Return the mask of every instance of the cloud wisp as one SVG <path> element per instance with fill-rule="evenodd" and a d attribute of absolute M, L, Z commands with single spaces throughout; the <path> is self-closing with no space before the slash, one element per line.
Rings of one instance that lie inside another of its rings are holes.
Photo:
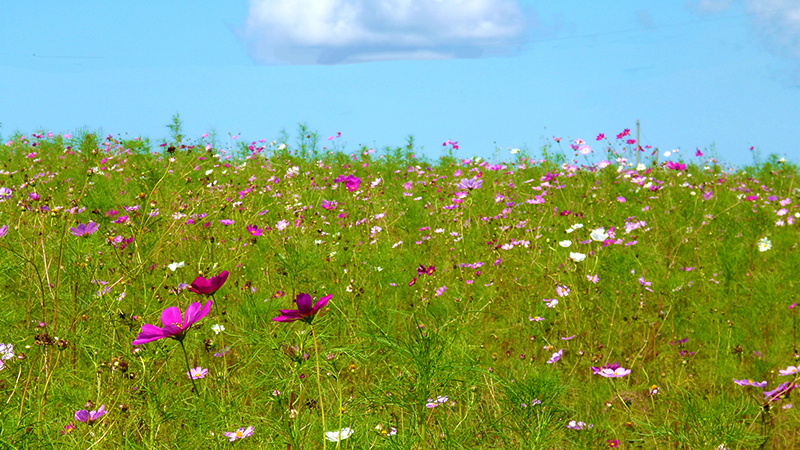
<path fill-rule="evenodd" d="M 250 0 L 249 14 L 244 28 L 244 34 L 251 57 L 257 62 L 269 64 L 337 64 L 408 59 L 437 59 L 472 58 L 513 51 L 526 34 L 530 22 L 517 0 Z"/>
<path fill-rule="evenodd" d="M 690 0 L 686 2 L 688 8 L 696 10 L 699 14 L 711 14 L 725 11 L 735 4 L 743 4 L 746 12 L 751 18 L 752 23 L 763 44 L 770 52 L 787 57 L 792 60 L 800 60 L 800 0 L 700 0 L 695 2 Z M 796 69 L 795 77 L 800 81 L 800 64 Z"/>

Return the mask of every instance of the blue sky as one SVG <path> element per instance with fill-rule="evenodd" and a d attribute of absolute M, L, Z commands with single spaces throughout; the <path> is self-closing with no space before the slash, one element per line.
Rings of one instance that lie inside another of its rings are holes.
<path fill-rule="evenodd" d="M 583 2 L 535 2 L 523 0 L 295 0 L 130 2 L 45 1 L 4 3 L 0 10 L 0 134 L 41 130 L 64 133 L 87 127 L 109 133 L 145 136 L 157 141 L 169 135 L 166 125 L 177 111 L 190 138 L 214 130 L 222 137 L 238 133 L 241 140 L 276 139 L 284 128 L 294 137 L 298 122 L 325 137 L 341 132 L 344 148 L 400 146 L 411 133 L 429 156 L 437 157 L 445 140 L 459 141 L 458 155 L 492 157 L 497 146 L 504 157 L 509 147 L 537 148 L 551 137 L 582 138 L 599 151 L 598 133 L 611 137 L 641 120 L 641 142 L 664 151 L 680 148 L 683 155 L 715 145 L 719 158 L 738 165 L 752 162 L 751 147 L 800 161 L 800 0 L 705 0 L 681 2 Z"/>

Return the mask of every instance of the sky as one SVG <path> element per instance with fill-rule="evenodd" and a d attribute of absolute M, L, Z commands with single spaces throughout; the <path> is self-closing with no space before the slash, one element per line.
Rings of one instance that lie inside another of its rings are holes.
<path fill-rule="evenodd" d="M 214 130 L 221 140 L 275 140 L 286 130 L 294 143 L 300 122 L 320 135 L 325 146 L 328 137 L 342 132 L 336 147 L 351 153 L 362 146 L 378 149 L 404 145 L 409 134 L 431 159 L 439 156 L 446 140 L 458 141 L 458 157 L 510 158 L 509 148 L 528 148 L 532 154 L 555 137 L 585 140 L 593 149 L 595 162 L 604 156 L 600 133 L 611 139 L 628 127 L 635 137 L 637 120 L 641 121 L 641 144 L 673 153 L 670 159 L 693 157 L 696 148 L 735 165 L 751 164 L 756 150 L 800 162 L 800 0 L 724 0 L 580 2 L 513 0 L 191 0 L 119 2 L 42 0 L 4 3 L 0 12 L 0 136 L 7 139 L 14 131 L 68 133 L 83 129 L 161 140 L 170 136 L 166 126 L 177 112 L 190 139 Z"/>

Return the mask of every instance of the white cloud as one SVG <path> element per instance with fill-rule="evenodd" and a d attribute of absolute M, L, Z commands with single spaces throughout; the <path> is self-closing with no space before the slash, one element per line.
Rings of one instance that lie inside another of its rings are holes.
<path fill-rule="evenodd" d="M 756 30 L 769 50 L 775 53 L 794 59 L 800 58 L 800 0 L 703 0 L 695 1 L 689 0 L 686 5 L 691 9 L 695 9 L 700 13 L 717 13 L 727 10 L 735 3 L 744 5 L 746 13 L 750 16 Z"/>
<path fill-rule="evenodd" d="M 250 0 L 249 14 L 244 31 L 251 55 L 256 61 L 264 63 L 319 64 L 351 63 L 403 59 L 418 59 L 473 58 L 512 49 L 527 31 L 529 21 L 525 16 L 518 0 Z"/>
<path fill-rule="evenodd" d="M 747 0 L 747 12 L 753 14 L 753 21 L 767 44 L 773 51 L 793 59 L 800 58 L 800 0 Z"/>

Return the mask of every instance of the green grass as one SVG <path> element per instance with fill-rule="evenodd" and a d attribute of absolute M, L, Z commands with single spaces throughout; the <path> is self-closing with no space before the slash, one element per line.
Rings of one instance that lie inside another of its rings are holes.
<path fill-rule="evenodd" d="M 0 204 L 0 222 L 8 231 L 0 240 L 0 342 L 13 344 L 15 354 L 0 372 L 0 448 L 255 448 L 296 449 L 338 448 L 323 433 L 351 427 L 353 435 L 337 444 L 340 449 L 600 449 L 616 439 L 622 449 L 800 448 L 800 418 L 790 396 L 766 403 L 762 392 L 799 379 L 777 373 L 800 362 L 795 333 L 798 254 L 798 166 L 772 158 L 741 171 L 691 157 L 686 171 L 670 170 L 649 160 L 646 170 L 561 166 L 568 156 L 546 143 L 541 161 L 523 153 L 504 163 L 465 162 L 451 154 L 434 163 L 415 156 L 414 143 L 377 152 L 321 151 L 304 125 L 296 145 L 286 141 L 220 148 L 182 137 L 178 120 L 168 146 L 81 131 L 71 138 L 15 135 L 0 148 L 0 186 L 12 191 Z M 143 324 L 157 324 L 164 308 L 209 300 L 178 285 L 226 271 L 231 275 L 214 297 L 211 312 L 187 332 L 184 342 L 190 366 L 209 369 L 193 393 L 180 344 L 170 338 L 132 347 Z M 309 324 L 272 321 L 300 293 L 333 298 L 313 322 L 317 348 Z M 110 412 L 91 425 L 74 421 L 75 411 L 103 406 Z M 597 376 L 590 369 L 615 362 L 632 373 L 619 379 Z M 618 241 L 605 245 L 589 236 L 598 227 L 614 228 Z M 100 228 L 93 235 L 75 238 L 68 229 L 93 220 Z M 335 178 L 351 173 L 362 181 L 354 193 Z M 231 442 L 222 434 L 250 426 L 254 435 Z M 484 184 L 468 193 L 455 184 L 478 175 Z M 732 379 L 768 380 L 767 388 L 737 386 Z M 321 208 L 322 199 L 339 203 L 333 211 Z M 420 264 L 436 268 L 431 275 L 416 272 Z M 759 252 L 760 239 L 769 238 L 771 249 Z M 569 421 L 584 422 L 584 430 L 568 429 Z M 259 237 L 247 231 L 248 224 L 265 230 Z M 441 396 L 449 398 L 431 409 L 425 405 Z M 564 349 L 560 361 L 547 363 L 555 351 Z M 570 259 L 570 251 L 586 255 L 582 262 Z M 646 222 L 626 234 L 626 223 Z M 556 286 L 569 287 L 568 296 L 558 296 Z M 617 158 L 613 141 L 607 158 Z M 543 299 L 559 300 L 549 309 Z M 60 433 L 71 422 L 75 431 Z"/>

